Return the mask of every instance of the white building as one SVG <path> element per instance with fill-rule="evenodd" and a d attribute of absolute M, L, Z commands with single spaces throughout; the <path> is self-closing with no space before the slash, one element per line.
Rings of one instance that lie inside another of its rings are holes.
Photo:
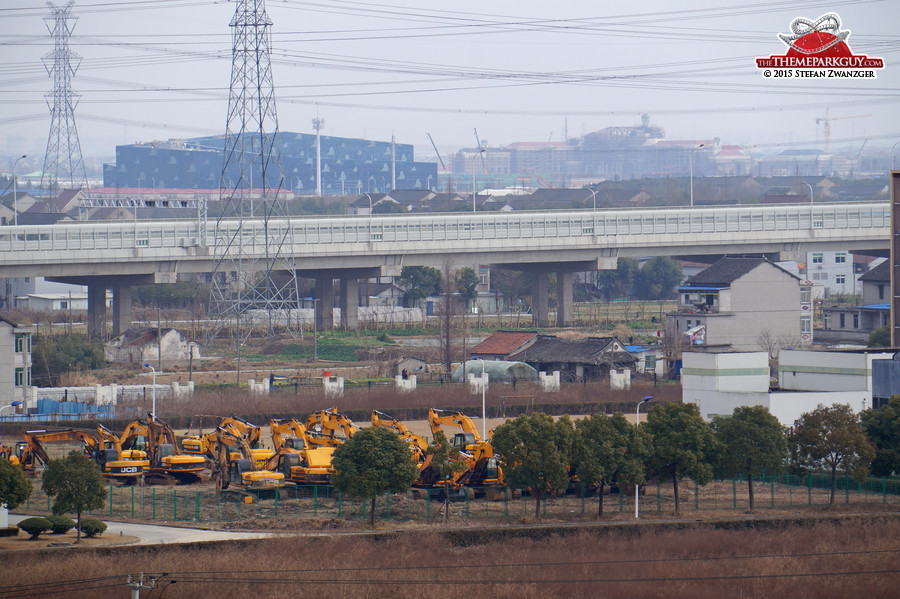
<path fill-rule="evenodd" d="M 765 406 L 785 426 L 790 426 L 803 414 L 824 405 L 847 404 L 856 412 L 872 407 L 872 360 L 891 359 L 892 353 L 874 352 L 837 352 L 794 350 L 782 350 L 779 354 L 778 377 L 781 389 L 770 390 L 771 377 L 768 352 L 728 353 L 711 353 L 685 352 L 683 356 L 682 380 L 683 402 L 697 404 L 704 419 L 731 415 L 735 408 L 745 406 Z"/>
<path fill-rule="evenodd" d="M 33 329 L 29 327 L 22 327 L 0 316 L 0 406 L 10 405 L 15 401 L 21 401 L 23 405 L 28 405 L 33 395 L 33 387 L 31 387 L 32 361 L 32 339 Z"/>
<path fill-rule="evenodd" d="M 853 258 L 849 251 L 817 251 L 806 253 L 807 278 L 815 285 L 823 285 L 826 296 L 834 294 L 845 295 L 853 295 L 860 292 L 857 275 L 854 271 Z"/>

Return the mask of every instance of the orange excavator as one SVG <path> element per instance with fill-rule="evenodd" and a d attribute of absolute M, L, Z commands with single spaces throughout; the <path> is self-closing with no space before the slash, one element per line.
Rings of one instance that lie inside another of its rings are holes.
<path fill-rule="evenodd" d="M 295 419 L 272 419 L 269 424 L 273 443 L 276 452 L 262 468 L 281 472 L 288 481 L 300 484 L 329 484 L 333 470 L 331 464 L 335 448 L 331 446 L 317 446 L 311 443 L 306 426 Z"/>
<path fill-rule="evenodd" d="M 431 465 L 432 458 L 427 441 L 422 437 L 414 433 L 401 421 L 387 414 L 374 409 L 371 416 L 373 426 L 390 430 L 406 443 L 410 449 L 413 458 L 419 469 L 419 476 L 413 484 L 414 487 L 425 488 L 433 487 L 441 476 Z"/>

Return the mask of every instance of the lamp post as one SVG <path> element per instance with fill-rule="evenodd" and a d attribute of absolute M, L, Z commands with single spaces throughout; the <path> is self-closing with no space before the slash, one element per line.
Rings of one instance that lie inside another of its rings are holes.
<path fill-rule="evenodd" d="M 900 144 L 900 141 L 893 143 L 891 150 L 891 169 L 893 170 L 895 169 L 894 162 L 894 151 L 898 144 Z"/>
<path fill-rule="evenodd" d="M 369 233 L 369 241 L 371 241 L 372 220 L 373 210 L 373 206 L 372 199 L 369 193 L 363 193 L 368 198 L 370 211 L 369 212 L 369 221 L 368 225 Z"/>
<path fill-rule="evenodd" d="M 13 176 L 14 198 L 14 225 L 17 226 L 17 217 L 18 213 L 17 206 L 17 190 L 16 169 L 18 162 L 27 157 L 27 155 L 23 155 L 14 161 L 13 168 Z"/>
<path fill-rule="evenodd" d="M 813 194 L 813 190 L 812 186 L 808 183 L 804 181 L 804 185 L 805 185 L 809 188 L 810 196 L 810 205 L 813 205 L 813 201 L 814 199 Z"/>
<path fill-rule="evenodd" d="M 11 407 L 14 408 L 23 404 L 23 402 L 21 401 L 13 401 L 8 405 L 0 407 L 0 413 L 1 415 L 3 410 Z"/>
<path fill-rule="evenodd" d="M 690 206 L 693 207 L 694 206 L 693 187 L 693 159 L 694 151 L 698 149 L 703 148 L 706 144 L 700 144 L 692 149 L 691 147 L 690 154 Z"/>
<path fill-rule="evenodd" d="M 155 410 L 156 406 L 156 377 L 157 371 L 149 362 L 142 365 L 146 368 L 150 368 L 153 373 L 153 378 L 152 401 L 152 414 L 154 419 L 156 418 L 156 414 Z"/>
<path fill-rule="evenodd" d="M 487 440 L 486 427 L 486 393 L 485 370 L 484 358 L 479 357 L 474 357 L 473 360 L 479 360 L 481 363 L 481 376 L 482 398 L 482 440 Z"/>
<path fill-rule="evenodd" d="M 645 396 L 641 401 L 637 403 L 636 410 L 636 427 L 639 427 L 639 414 L 640 406 L 645 403 L 653 399 L 653 396 Z M 635 487 L 635 519 L 639 519 L 639 486 L 636 482 Z"/>

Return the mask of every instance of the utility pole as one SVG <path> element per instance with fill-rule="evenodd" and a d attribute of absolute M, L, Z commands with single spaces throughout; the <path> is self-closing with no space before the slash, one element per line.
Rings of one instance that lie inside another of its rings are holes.
<path fill-rule="evenodd" d="M 321 197 L 323 193 L 323 188 L 321 178 L 322 169 L 321 162 L 321 154 L 320 131 L 324 126 L 325 120 L 318 117 L 318 110 L 317 112 L 317 116 L 312 119 L 312 125 L 316 133 L 316 196 Z"/>
<path fill-rule="evenodd" d="M 76 18 L 71 15 L 75 0 L 70 0 L 64 7 L 58 7 L 48 2 L 52 14 L 44 19 L 54 40 L 54 49 L 42 57 L 45 68 L 53 82 L 53 91 L 44 95 L 51 108 L 51 122 L 40 186 L 44 187 L 46 176 L 48 189 L 63 182 L 71 188 L 87 188 L 87 179 L 74 114 L 80 95 L 73 91 L 72 80 L 80 63 L 81 56 L 69 49 L 69 42 Z"/>
<path fill-rule="evenodd" d="M 219 198 L 222 209 L 215 228 L 228 234 L 215 236 L 215 255 L 221 256 L 213 271 L 209 302 L 211 327 L 206 337 L 209 343 L 224 326 L 230 328 L 237 353 L 258 326 L 265 325 L 267 335 L 274 336 L 277 322 L 290 322 L 284 315 L 298 307 L 296 276 L 293 257 L 285 250 L 293 245 L 293 235 L 284 199 L 285 183 L 278 141 L 279 136 L 271 62 L 269 54 L 272 22 L 266 13 L 264 0 L 235 0 L 235 14 L 229 24 L 232 29 L 232 66 L 226 132 L 223 141 L 224 156 Z M 200 244 L 206 242 L 205 213 L 200 219 Z M 258 196 L 263 207 L 248 215 L 252 200 Z M 251 315 L 251 311 L 260 311 L 262 316 Z"/>

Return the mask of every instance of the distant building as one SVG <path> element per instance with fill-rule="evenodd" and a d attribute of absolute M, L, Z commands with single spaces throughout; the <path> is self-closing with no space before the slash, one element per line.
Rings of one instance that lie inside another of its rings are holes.
<path fill-rule="evenodd" d="M 666 329 L 678 336 L 680 344 L 706 347 L 719 351 L 749 351 L 766 350 L 771 352 L 781 347 L 809 346 L 813 341 L 811 287 L 795 275 L 762 258 L 725 257 L 688 280 L 678 289 L 679 301 L 678 312 L 666 314 Z"/>
<path fill-rule="evenodd" d="M 172 328 L 134 327 L 107 343 L 104 348 L 105 359 L 109 362 L 121 362 L 142 364 L 149 361 L 155 367 L 161 353 L 163 364 L 201 358 L 200 346 L 197 342 L 190 340 L 177 330 Z"/>
<path fill-rule="evenodd" d="M 415 161 L 412 145 L 328 136 L 321 136 L 321 177 L 323 194 L 328 195 L 367 193 L 385 193 L 392 189 L 427 189 L 437 182 L 437 167 L 435 163 Z M 110 188 L 139 188 L 150 191 L 161 188 L 198 189 L 218 189 L 222 174 L 224 136 L 184 139 L 116 146 L 116 164 L 104 164 L 104 186 Z M 269 180 L 266 185 L 272 189 L 283 189 L 302 194 L 313 194 L 316 188 L 316 135 L 280 131 L 278 140 L 284 180 Z M 225 180 L 237 181 L 240 174 L 236 166 L 225 174 Z M 257 168 L 251 179 L 255 188 L 262 188 L 261 173 Z M 270 169 L 267 176 L 272 176 L 278 169 Z"/>
<path fill-rule="evenodd" d="M 33 389 L 31 385 L 32 369 L 32 339 L 33 331 L 31 327 L 20 326 L 5 318 L 0 317 L 0 406 L 9 405 L 16 401 L 20 401 L 24 407 L 33 401 Z"/>
<path fill-rule="evenodd" d="M 820 340 L 835 343 L 855 343 L 865 345 L 870 335 L 878 329 L 890 325 L 890 262 L 885 260 L 859 277 L 862 288 L 862 299 L 858 305 L 828 305 L 827 300 L 823 307 L 824 327 L 820 334 Z"/>

